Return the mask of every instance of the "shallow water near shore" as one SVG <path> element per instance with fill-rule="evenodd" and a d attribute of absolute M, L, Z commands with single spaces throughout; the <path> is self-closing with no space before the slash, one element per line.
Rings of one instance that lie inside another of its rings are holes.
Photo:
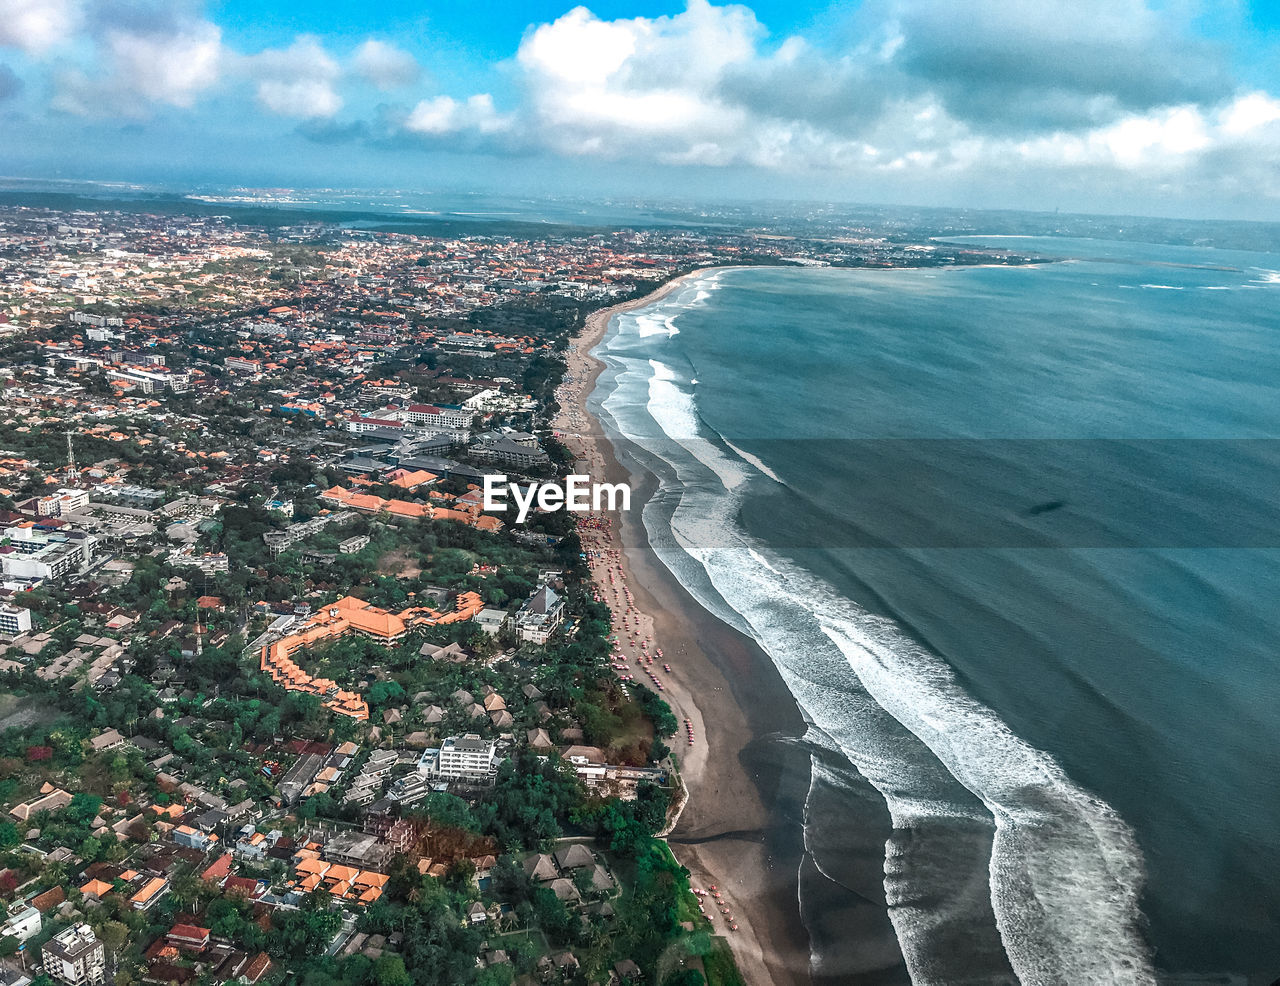
<path fill-rule="evenodd" d="M 1271 496 L 1280 467 L 1275 257 L 1051 239 L 1030 245 L 1051 255 L 1091 258 L 1035 268 L 881 271 L 754 269 L 708 272 L 649 307 L 617 316 L 596 354 L 606 362 L 591 407 L 660 481 L 642 516 L 651 547 L 699 603 L 765 648 L 806 716 L 813 775 L 805 801 L 799 905 L 812 941 L 814 979 L 847 982 L 1149 982 L 1197 972 L 1234 973 L 1264 983 L 1280 975 L 1280 852 L 1269 828 L 1280 802 L 1270 775 L 1280 734 L 1270 703 L 1280 676 L 1267 642 L 1276 639 L 1280 549 Z"/>

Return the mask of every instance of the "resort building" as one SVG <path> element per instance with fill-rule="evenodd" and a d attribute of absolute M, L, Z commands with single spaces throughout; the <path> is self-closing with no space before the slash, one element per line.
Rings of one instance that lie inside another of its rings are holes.
<path fill-rule="evenodd" d="M 259 667 L 287 690 L 300 691 L 319 696 L 333 712 L 366 721 L 369 716 L 367 704 L 357 693 L 341 689 L 330 679 L 313 677 L 297 665 L 292 656 L 303 648 L 353 632 L 388 645 L 400 641 L 411 626 L 426 626 L 459 622 L 471 619 L 484 608 L 483 600 L 473 591 L 458 594 L 453 612 L 445 613 L 426 607 L 409 608 L 395 615 L 352 596 L 343 597 L 313 615 L 301 631 L 263 647 Z"/>
<path fill-rule="evenodd" d="M 488 432 L 478 436 L 469 450 L 473 456 L 486 461 L 527 468 L 545 465 L 550 461 L 547 453 L 540 448 L 533 437 L 518 433 L 505 434 L 498 432 Z M 517 440 L 525 438 L 533 440 Z"/>
<path fill-rule="evenodd" d="M 481 513 L 479 505 L 468 505 L 461 509 L 438 507 L 433 504 L 394 498 L 386 499 L 370 494 L 359 493 L 339 486 L 335 486 L 319 494 L 319 499 L 323 502 L 369 515 L 416 520 L 430 520 L 451 521 L 474 527 L 480 530 L 497 531 L 503 528 L 503 522 L 496 517 Z"/>
<path fill-rule="evenodd" d="M 443 430 L 466 430 L 470 428 L 474 419 L 474 412 L 460 407 L 453 406 L 419 405 L 408 405 L 405 411 L 405 419 L 415 424 L 437 427 Z"/>
<path fill-rule="evenodd" d="M 3 533 L 6 544 L 0 548 L 0 567 L 5 575 L 23 579 L 41 580 L 56 579 L 87 568 L 93 557 L 97 539 L 83 532 L 53 533 L 39 529 L 34 522 L 28 521 L 5 529 Z"/>
<path fill-rule="evenodd" d="M 348 903 L 373 904 L 382 894 L 389 877 L 380 872 L 348 863 L 321 859 L 309 850 L 309 854 L 296 863 L 296 889 L 303 893 L 323 891 Z M 375 843 L 376 839 L 356 833 L 345 833 Z M 325 848 L 325 855 L 331 855 L 332 840 Z M 338 851 L 345 858 L 352 858 L 350 852 Z"/>

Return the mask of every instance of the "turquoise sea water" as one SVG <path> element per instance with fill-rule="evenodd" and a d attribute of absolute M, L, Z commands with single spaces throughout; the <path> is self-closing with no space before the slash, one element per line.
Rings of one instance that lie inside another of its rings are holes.
<path fill-rule="evenodd" d="M 801 875 L 801 904 L 813 938 L 815 973 L 838 981 L 1141 983 L 1199 972 L 1234 973 L 1262 983 L 1280 977 L 1280 795 L 1275 782 L 1280 684 L 1280 531 L 1275 508 L 1280 462 L 1280 256 L 1127 243 L 1017 239 L 1017 249 L 1073 259 L 1035 268 L 885 271 L 742 269 L 708 273 L 652 307 L 618 318 L 598 352 L 610 366 L 594 398 L 609 428 L 628 441 L 663 483 L 643 518 L 659 556 L 706 606 L 762 643 L 807 716 L 814 777 L 804 822 L 809 856 Z M 853 940 L 853 925 L 894 942 L 893 952 Z"/>

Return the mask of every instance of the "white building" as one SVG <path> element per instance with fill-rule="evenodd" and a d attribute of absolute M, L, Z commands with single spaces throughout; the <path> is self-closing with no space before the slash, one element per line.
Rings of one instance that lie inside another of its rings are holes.
<path fill-rule="evenodd" d="M 405 419 L 411 423 L 436 427 L 443 431 L 456 430 L 464 431 L 470 428 L 474 418 L 474 412 L 458 407 L 430 405 L 409 405 L 404 413 Z"/>
<path fill-rule="evenodd" d="M 186 371 L 164 370 L 145 370 L 137 367 L 113 368 L 107 371 L 107 380 L 123 383 L 133 387 L 142 393 L 150 394 L 167 389 L 177 393 L 187 392 L 190 388 L 190 373 Z"/>
<path fill-rule="evenodd" d="M 223 553 L 205 553 L 200 555 L 192 555 L 187 563 L 193 565 L 201 571 L 208 574 L 229 571 L 229 557 Z"/>
<path fill-rule="evenodd" d="M 73 572 L 84 571 L 92 560 L 97 539 L 77 531 L 70 535 L 59 533 L 47 533 L 36 529 L 33 523 L 25 523 L 4 529 L 3 536 L 17 550 L 0 556 L 0 567 L 5 575 L 25 579 L 54 579 Z"/>
<path fill-rule="evenodd" d="M 439 778 L 448 781 L 459 781 L 472 784 L 488 784 L 493 782 L 497 772 L 498 760 L 495 741 L 481 739 L 478 734 L 471 733 L 460 736 L 449 737 L 444 740 L 437 759 L 436 773 Z"/>
<path fill-rule="evenodd" d="M 40 912 L 24 900 L 19 900 L 10 905 L 5 922 L 0 929 L 0 938 L 9 937 L 16 938 L 20 943 L 39 933 L 42 927 L 42 920 Z"/>
<path fill-rule="evenodd" d="M 473 618 L 476 625 L 487 634 L 492 635 L 499 633 L 508 620 L 508 613 L 504 610 L 488 607 L 483 609 Z"/>
<path fill-rule="evenodd" d="M 0 604 L 0 634 L 14 636 L 31 631 L 32 623 L 30 610 L 9 604 Z"/>
<path fill-rule="evenodd" d="M 97 986 L 106 982 L 107 972 L 105 949 L 88 924 L 77 924 L 57 934 L 45 944 L 42 953 L 45 973 L 58 982 L 72 986 Z"/>
<path fill-rule="evenodd" d="M 380 429 L 388 429 L 401 430 L 405 429 L 405 423 L 397 418 L 392 416 L 390 412 L 379 412 L 379 417 L 369 417 L 358 415 L 353 416 L 348 420 L 346 425 L 348 432 L 359 434 Z"/>
<path fill-rule="evenodd" d="M 41 516 L 48 516 L 61 517 L 87 507 L 90 501 L 88 491 L 66 488 L 61 488 L 57 493 L 42 497 L 37 502 L 37 513 Z"/>
<path fill-rule="evenodd" d="M 262 365 L 261 361 L 243 357 L 229 356 L 224 361 L 225 367 L 229 370 L 242 373 L 253 374 L 260 374 L 262 369 Z"/>
<path fill-rule="evenodd" d="M 549 586 L 544 586 L 528 599 L 517 615 L 516 621 L 517 632 L 521 640 L 545 645 L 552 634 L 564 621 L 565 603 Z"/>

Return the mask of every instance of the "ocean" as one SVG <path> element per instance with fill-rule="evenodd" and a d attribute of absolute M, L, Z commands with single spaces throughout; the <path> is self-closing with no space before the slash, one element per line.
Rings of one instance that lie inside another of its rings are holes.
<path fill-rule="evenodd" d="M 1280 682 L 1280 527 L 1274 506 L 1280 472 L 1280 255 L 1094 240 L 964 237 L 1062 260 L 1037 266 L 877 271 L 748 267 L 705 272 L 652 306 L 617 316 L 596 353 L 607 365 L 590 403 L 608 432 L 659 479 L 642 519 L 657 556 L 705 608 L 761 643 L 801 708 L 813 773 L 801 818 L 806 856 L 797 878 L 816 980 L 859 983 L 1136 983 L 1198 981 L 1269 983 L 1280 976 L 1280 785 L 1276 785 Z"/>

